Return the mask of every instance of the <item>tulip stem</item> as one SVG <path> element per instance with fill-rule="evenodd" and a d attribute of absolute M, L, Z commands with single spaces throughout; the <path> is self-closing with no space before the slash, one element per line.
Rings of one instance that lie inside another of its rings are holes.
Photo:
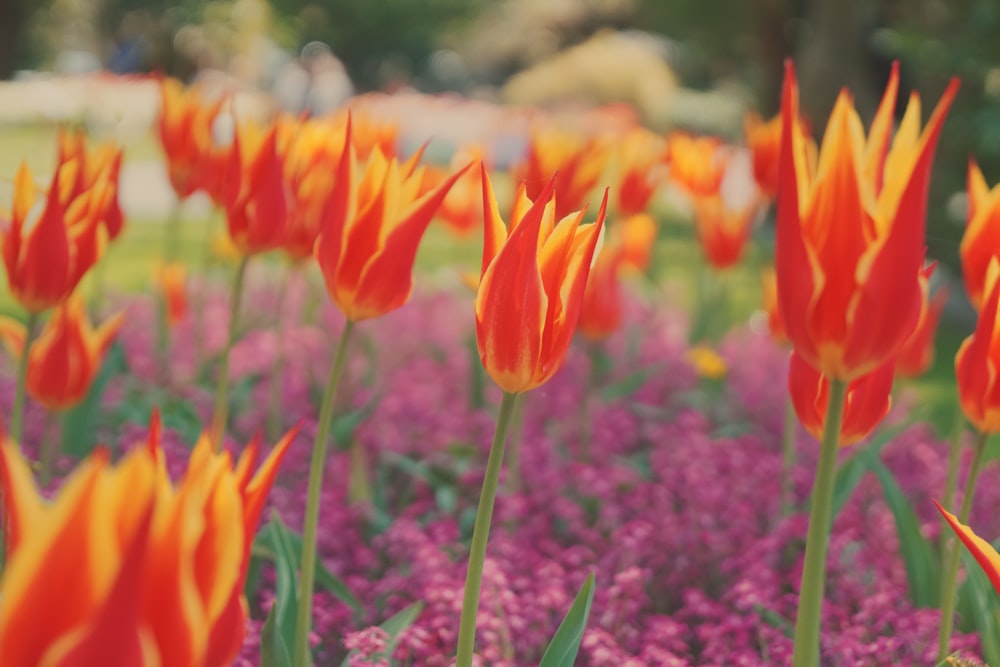
<path fill-rule="evenodd" d="M 782 438 L 782 452 L 783 460 L 781 501 L 782 505 L 782 516 L 788 516 L 794 511 L 795 499 L 794 471 L 796 456 L 795 446 L 796 442 L 797 416 L 790 395 L 786 400 Z"/>
<path fill-rule="evenodd" d="M 523 437 L 525 392 L 521 392 L 515 395 L 515 399 L 508 441 L 508 466 L 507 489 L 512 493 L 517 493 L 520 489 L 520 458 L 522 441 Z"/>
<path fill-rule="evenodd" d="M 941 590 L 941 622 L 939 634 L 938 662 L 942 662 L 949 654 L 949 648 L 954 619 L 956 584 L 957 574 L 962 546 L 957 539 L 952 538 Z M 963 525 L 968 523 L 978 475 L 982 465 L 989 432 L 980 432 L 976 440 L 973 458 L 964 487 L 961 507 L 958 519 Z"/>
<path fill-rule="evenodd" d="M 18 362 L 15 393 L 10 422 L 10 437 L 20 448 L 23 432 L 23 416 L 25 403 L 30 350 L 35 340 L 39 321 L 39 312 L 30 312 L 27 317 L 24 342 Z"/>
<path fill-rule="evenodd" d="M 309 667 L 309 636 L 317 554 L 317 535 L 320 499 L 328 440 L 333 414 L 333 410 L 338 388 L 346 363 L 348 342 L 355 323 L 348 319 L 341 332 L 329 378 L 323 395 L 311 460 L 302 541 L 302 554 L 295 634 L 293 667 Z"/>
<path fill-rule="evenodd" d="M 284 272 L 280 283 L 275 310 L 274 332 L 275 336 L 275 352 L 271 367 L 270 375 L 269 396 L 266 429 L 269 439 L 273 441 L 279 436 L 282 428 L 282 404 L 285 357 L 285 346 L 282 334 L 284 321 L 283 312 L 288 291 L 294 274 L 298 269 L 298 264 L 293 264 Z"/>
<path fill-rule="evenodd" d="M 955 419 L 951 435 L 948 462 L 948 466 L 944 494 L 942 500 L 943 506 L 950 509 L 953 505 L 953 500 L 957 485 L 958 471 L 963 438 L 965 421 L 960 402 L 957 401 Z M 940 538 L 941 562 L 946 562 L 949 542 L 949 531 L 942 531 Z"/>
<path fill-rule="evenodd" d="M 847 385 L 844 380 L 830 378 L 829 383 L 829 395 L 823 434 L 811 502 L 811 512 L 807 536 L 804 566 L 801 579 L 799 603 L 794 634 L 793 667 L 815 667 L 819 666 L 821 616 L 824 593 L 827 552 L 832 519 L 832 500 L 840 435 Z"/>
<path fill-rule="evenodd" d="M 211 425 L 211 440 L 216 451 L 221 451 L 228 420 L 229 367 L 231 351 L 236 339 L 238 330 L 238 316 L 243 292 L 246 269 L 250 255 L 245 255 L 240 259 L 234 278 L 231 301 L 227 340 L 223 350 L 217 383 L 216 398 Z"/>
<path fill-rule="evenodd" d="M 504 453 L 506 440 L 518 394 L 504 392 L 502 398 L 494 436 L 491 446 L 473 532 L 458 635 L 456 667 L 471 667 L 473 658 L 478 610 L 485 555 Z"/>

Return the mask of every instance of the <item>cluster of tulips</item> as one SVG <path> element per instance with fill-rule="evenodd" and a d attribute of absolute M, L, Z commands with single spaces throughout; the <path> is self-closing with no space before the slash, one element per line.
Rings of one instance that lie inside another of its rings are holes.
<path fill-rule="evenodd" d="M 771 330 L 792 348 L 788 396 L 800 422 L 821 441 L 795 630 L 795 666 L 818 665 L 826 557 L 838 449 L 867 437 L 888 411 L 894 375 L 926 370 L 944 295 L 930 299 L 923 238 L 932 156 L 958 82 L 951 83 L 922 131 L 919 98 L 913 96 L 895 133 L 892 125 L 899 82 L 895 69 L 867 135 L 846 91 L 837 100 L 818 149 L 799 114 L 794 68 L 788 65 L 780 115 L 766 124 L 755 117 L 746 124 L 755 188 L 741 200 L 726 196 L 724 182 L 734 171 L 736 149 L 715 138 L 676 133 L 663 137 L 637 126 L 622 134 L 588 136 L 544 127 L 532 135 L 526 158 L 509 172 L 516 186 L 509 215 L 502 214 L 482 147 L 464 147 L 448 168 L 423 163 L 422 149 L 405 160 L 396 154 L 397 127 L 356 113 L 313 119 L 278 117 L 264 125 L 234 118 L 225 97 L 213 101 L 172 81 L 163 81 L 159 134 L 179 201 L 201 190 L 225 213 L 229 241 L 236 255 L 227 346 L 221 357 L 213 416 L 179 480 L 169 479 L 155 419 L 148 439 L 113 463 L 102 449 L 80 464 L 51 502 L 42 499 L 19 443 L 25 394 L 52 410 L 63 410 L 85 397 L 122 316 L 92 329 L 76 287 L 123 227 L 117 192 L 122 152 L 109 144 L 89 148 L 81 135 L 61 133 L 58 164 L 41 203 L 30 173 L 22 168 L 0 240 L 11 294 L 28 313 L 27 326 L 4 320 L 0 334 L 18 364 L 17 392 L 0 463 L 5 522 L 0 598 L 0 664 L 9 667 L 91 665 L 221 666 L 231 663 L 243 642 L 248 614 L 244 590 L 252 537 L 294 429 L 282 437 L 255 473 L 260 443 L 253 441 L 235 461 L 227 451 L 229 352 L 239 334 L 238 317 L 247 263 L 256 255 L 279 250 L 294 268 L 316 263 L 330 298 L 345 317 L 319 411 L 302 536 L 294 636 L 285 658 L 294 667 L 308 666 L 321 490 L 337 392 L 355 326 L 403 306 L 411 296 L 417 246 L 435 217 L 461 235 L 483 228 L 483 250 L 473 306 L 479 358 L 502 395 L 473 534 L 457 644 L 457 666 L 473 665 L 478 607 L 490 527 L 505 451 L 517 455 L 511 427 L 523 398 L 558 373 L 576 331 L 598 342 L 621 325 L 620 275 L 647 270 L 658 226 L 647 211 L 653 196 L 669 181 L 687 200 L 706 259 L 719 272 L 738 264 L 762 211 L 776 203 L 775 269 L 766 275 Z M 979 324 L 957 355 L 956 370 L 962 410 L 980 434 L 957 516 L 947 511 L 954 488 L 947 491 L 941 513 L 1000 588 L 1000 555 L 966 526 L 987 436 L 1000 428 L 1000 396 L 995 388 L 1000 275 L 996 236 L 1000 187 L 990 191 L 974 165 L 969 176 L 970 219 L 961 254 L 969 296 L 979 310 Z M 168 226 L 161 273 L 163 334 L 186 310 L 185 270 L 178 257 L 176 215 Z M 941 658 L 948 655 L 959 552 L 956 544 L 949 553 L 942 592 Z M 587 213 L 592 192 L 609 182 L 591 223 Z M 41 451 L 41 476 L 46 479 L 54 452 Z"/>

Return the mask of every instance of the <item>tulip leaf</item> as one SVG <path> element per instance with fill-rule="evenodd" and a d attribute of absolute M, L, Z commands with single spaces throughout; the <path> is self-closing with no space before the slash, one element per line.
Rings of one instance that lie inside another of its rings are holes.
<path fill-rule="evenodd" d="M 595 585 L 594 574 L 590 573 L 587 577 L 577 596 L 545 651 L 538 667 L 573 667 L 586 627 L 589 616 L 594 595 Z"/>
<path fill-rule="evenodd" d="M 276 574 L 275 600 L 274 605 L 269 615 L 273 615 L 270 644 L 274 649 L 273 655 L 281 656 L 280 646 L 284 646 L 286 655 L 288 647 L 294 646 L 297 608 L 297 579 L 296 574 L 299 562 L 287 529 L 277 514 L 273 513 L 268 525 L 271 544 L 273 550 Z"/>
<path fill-rule="evenodd" d="M 920 522 L 910 503 L 903 493 L 891 472 L 876 455 L 871 448 L 858 452 L 865 460 L 869 469 L 876 475 L 882 487 L 885 500 L 894 517 L 901 554 L 903 558 L 909 584 L 910 596 L 916 607 L 930 608 L 936 606 L 939 594 L 938 583 L 938 573 L 934 545 L 922 535 Z"/>
<path fill-rule="evenodd" d="M 275 543 L 279 541 L 286 545 L 292 556 L 293 572 L 297 570 L 301 561 L 302 537 L 289 529 L 279 518 L 275 517 L 266 525 L 262 527 L 254 542 L 253 549 L 253 555 L 278 563 L 278 550 Z M 365 612 L 361 603 L 350 590 L 344 581 L 334 574 L 319 561 L 316 566 L 316 579 L 317 586 L 329 592 L 350 607 L 357 619 Z"/>
<path fill-rule="evenodd" d="M 997 617 L 1000 612 L 1000 602 L 991 583 L 981 567 L 966 549 L 962 547 L 962 556 L 967 577 L 959 592 L 959 599 L 965 602 L 964 608 L 969 612 L 962 615 L 963 623 L 968 621 L 977 632 L 981 640 L 982 658 L 987 665 L 1000 665 L 1000 624 Z"/>
<path fill-rule="evenodd" d="M 370 661 L 373 663 L 380 659 L 390 660 L 399 641 L 401 633 L 412 625 L 425 606 L 422 601 L 418 601 L 397 613 L 385 621 L 379 626 L 386 634 L 388 638 L 384 649 L 371 657 Z M 349 667 L 350 657 L 357 652 L 352 650 L 343 660 L 340 667 Z"/>
<path fill-rule="evenodd" d="M 80 459 L 85 458 L 93 449 L 96 444 L 97 421 L 100 417 L 100 404 L 110 378 L 127 370 L 128 366 L 123 347 L 117 341 L 110 346 L 101 366 L 100 370 L 83 401 L 63 414 L 62 421 L 60 451 L 64 454 Z"/>
<path fill-rule="evenodd" d="M 603 403 L 610 403 L 630 396 L 643 386 L 653 375 L 661 370 L 659 366 L 647 366 L 629 374 L 620 380 L 603 388 L 600 395 Z"/>
<path fill-rule="evenodd" d="M 860 448 L 839 467 L 834 484 L 833 505 L 833 517 L 837 516 L 849 500 L 857 486 L 869 469 L 868 456 L 879 457 L 885 446 L 913 424 L 915 419 L 909 418 L 896 425 L 880 429 L 869 443 Z"/>
<path fill-rule="evenodd" d="M 292 667 L 292 655 L 281 634 L 276 631 L 276 622 L 278 605 L 276 601 L 272 605 L 261 629 L 260 646 L 260 653 L 261 667 Z"/>

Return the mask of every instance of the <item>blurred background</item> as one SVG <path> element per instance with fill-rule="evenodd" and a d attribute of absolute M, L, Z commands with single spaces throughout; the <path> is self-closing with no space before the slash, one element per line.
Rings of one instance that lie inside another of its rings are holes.
<path fill-rule="evenodd" d="M 621 103 L 632 106 L 642 122 L 659 131 L 679 127 L 714 133 L 739 142 L 745 111 L 756 108 L 768 116 L 776 111 L 784 57 L 793 56 L 798 63 L 803 104 L 818 134 L 840 86 L 850 86 L 863 117 L 870 119 L 894 59 L 901 60 L 904 94 L 917 89 L 930 107 L 951 75 L 962 77 L 962 90 L 946 127 L 937 162 L 929 226 L 930 255 L 956 267 L 958 242 L 964 223 L 964 184 L 967 159 L 974 153 L 992 184 L 1000 175 L 1000 3 L 990 0 L 525 0 L 47 0 L 1 0 L 0 5 L 0 79 L 13 79 L 0 94 L 0 122 L 8 125 L 45 119 L 92 122 L 103 112 L 106 121 L 146 128 L 156 103 L 149 95 L 132 99 L 119 87 L 103 96 L 107 111 L 93 109 L 98 90 L 89 83 L 104 72 L 126 75 L 164 73 L 187 81 L 214 80 L 265 93 L 288 111 L 321 111 L 341 105 L 351 94 L 371 91 L 449 93 L 500 104 L 548 106 Z"/>

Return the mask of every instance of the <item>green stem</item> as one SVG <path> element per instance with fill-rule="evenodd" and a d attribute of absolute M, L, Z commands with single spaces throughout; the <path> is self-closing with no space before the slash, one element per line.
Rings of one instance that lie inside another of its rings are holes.
<path fill-rule="evenodd" d="M 283 311 L 293 272 L 298 271 L 298 264 L 293 264 L 284 274 L 279 287 L 278 298 L 275 308 L 276 316 L 274 327 L 276 346 L 275 354 L 271 367 L 266 430 L 270 441 L 276 440 L 282 429 L 282 403 L 283 383 L 285 360 L 285 347 L 282 334 L 284 321 Z"/>
<path fill-rule="evenodd" d="M 27 379 L 29 364 L 30 351 L 36 337 L 40 315 L 36 312 L 30 312 L 27 318 L 24 344 L 21 351 L 21 355 L 18 361 L 15 392 L 10 421 L 10 438 L 20 448 L 21 440 L 23 433 L 23 416 L 25 404 Z"/>
<path fill-rule="evenodd" d="M 797 418 L 793 403 L 790 396 L 786 398 L 782 438 L 782 455 L 783 459 L 782 482 L 782 516 L 789 516 L 794 510 L 795 505 L 794 490 L 794 469 L 796 457 L 795 445 L 796 441 Z"/>
<path fill-rule="evenodd" d="M 832 500 L 840 435 L 847 385 L 845 381 L 837 379 L 829 379 L 829 395 L 824 428 L 811 503 L 811 511 L 800 590 L 799 605 L 795 624 L 793 658 L 793 667 L 815 667 L 819 666 L 821 613 L 824 594 L 826 561 L 832 517 Z"/>
<path fill-rule="evenodd" d="M 949 649 L 954 620 L 955 600 L 957 574 L 962 546 L 953 538 L 946 566 L 941 591 L 941 622 L 939 634 L 938 662 L 943 661 L 949 654 Z M 958 518 L 961 523 L 968 524 L 976 483 L 982 464 L 989 434 L 981 431 L 977 438 L 972 463 L 964 486 L 962 503 Z"/>
<path fill-rule="evenodd" d="M 337 391 L 346 361 L 348 342 L 355 323 L 348 320 L 341 332 L 329 378 L 323 395 L 310 467 L 302 543 L 302 555 L 295 634 L 293 667 L 309 667 L 309 635 L 317 553 L 317 537 L 320 497 L 329 435 Z"/>
<path fill-rule="evenodd" d="M 962 436 L 964 432 L 965 419 L 960 402 L 957 401 L 955 418 L 951 435 L 947 474 L 944 494 L 942 498 L 943 506 L 950 509 L 953 505 L 954 496 L 957 486 L 957 481 L 962 443 Z M 950 531 L 942 531 L 940 537 L 941 563 L 946 562 Z"/>
<path fill-rule="evenodd" d="M 507 436 L 518 395 L 504 392 L 500 407 L 495 433 L 491 446 L 473 532 L 459 628 L 456 667 L 471 667 L 473 658 L 477 618 L 485 555 Z"/>
<path fill-rule="evenodd" d="M 508 467 L 507 488 L 512 494 L 520 491 L 520 457 L 523 434 L 525 393 L 521 392 L 515 395 L 515 399 L 508 442 Z"/>
<path fill-rule="evenodd" d="M 223 350 L 217 383 L 216 398 L 210 432 L 213 444 L 216 450 L 221 450 L 228 420 L 229 366 L 231 350 L 235 342 L 238 330 L 238 316 L 243 292 L 246 269 L 250 256 L 248 255 L 241 258 L 234 276 L 227 340 Z"/>

